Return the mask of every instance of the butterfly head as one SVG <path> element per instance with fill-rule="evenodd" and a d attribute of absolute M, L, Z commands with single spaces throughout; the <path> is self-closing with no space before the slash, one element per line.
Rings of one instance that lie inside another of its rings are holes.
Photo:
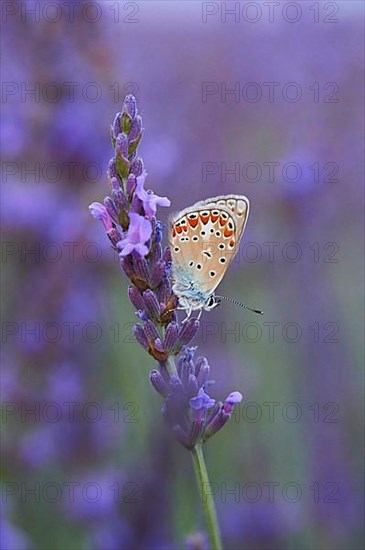
<path fill-rule="evenodd" d="M 178 298 L 179 306 L 181 309 L 192 310 L 206 310 L 208 311 L 218 306 L 221 300 L 216 297 L 214 293 L 207 293 L 200 289 L 198 284 L 193 281 L 187 281 L 176 279 L 173 285 L 172 289 L 174 293 Z"/>

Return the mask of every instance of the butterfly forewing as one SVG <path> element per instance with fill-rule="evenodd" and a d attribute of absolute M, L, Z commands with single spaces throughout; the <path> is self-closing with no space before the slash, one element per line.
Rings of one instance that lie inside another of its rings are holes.
<path fill-rule="evenodd" d="M 208 294 L 212 293 L 221 281 L 236 252 L 248 217 L 249 205 L 248 199 L 243 196 L 231 195 L 233 196 L 221 196 L 199 202 L 176 215 L 171 223 L 171 247 L 173 263 L 173 273 L 175 279 L 182 275 L 194 284 L 201 291 Z"/>

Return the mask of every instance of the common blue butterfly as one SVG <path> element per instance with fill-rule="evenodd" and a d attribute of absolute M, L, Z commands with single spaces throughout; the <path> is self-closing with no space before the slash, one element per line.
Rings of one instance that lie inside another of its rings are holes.
<path fill-rule="evenodd" d="M 226 195 L 211 198 L 198 202 L 178 213 L 171 219 L 170 236 L 172 263 L 173 292 L 179 299 L 179 309 L 186 309 L 188 318 L 194 310 L 200 310 L 199 316 L 203 310 L 210 310 L 217 306 L 223 298 L 250 309 L 246 306 L 234 300 L 220 296 L 216 296 L 214 293 L 236 253 L 247 222 L 249 211 L 249 200 L 244 195 Z"/>

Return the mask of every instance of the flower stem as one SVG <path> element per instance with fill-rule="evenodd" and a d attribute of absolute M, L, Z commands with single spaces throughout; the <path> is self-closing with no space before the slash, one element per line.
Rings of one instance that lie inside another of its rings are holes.
<path fill-rule="evenodd" d="M 197 482 L 199 489 L 209 535 L 212 550 L 222 550 L 223 548 L 217 516 L 213 496 L 210 490 L 210 484 L 202 448 L 202 444 L 198 443 L 192 450 L 193 461 Z"/>

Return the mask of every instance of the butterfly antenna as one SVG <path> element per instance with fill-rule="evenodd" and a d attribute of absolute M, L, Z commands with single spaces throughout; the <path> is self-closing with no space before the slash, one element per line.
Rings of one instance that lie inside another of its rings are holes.
<path fill-rule="evenodd" d="M 221 299 L 229 302 L 251 311 L 258 314 L 263 315 L 263 311 L 256 309 L 250 307 L 234 299 L 228 297 L 222 296 L 215 296 L 219 299 Z"/>

